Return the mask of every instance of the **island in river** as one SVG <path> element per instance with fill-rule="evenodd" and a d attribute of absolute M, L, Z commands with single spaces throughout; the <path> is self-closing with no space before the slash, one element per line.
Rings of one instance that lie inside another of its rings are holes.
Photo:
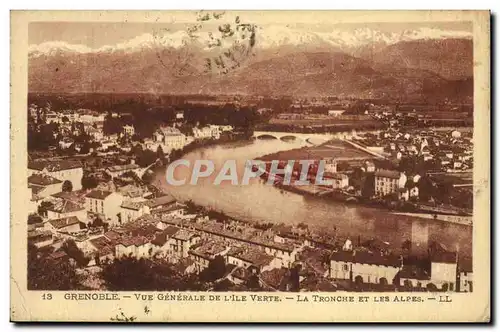
<path fill-rule="evenodd" d="M 266 184 L 259 178 L 252 179 L 249 185 L 234 185 L 228 182 L 223 182 L 219 185 L 213 185 L 213 179 L 227 159 L 236 160 L 238 172 L 243 172 L 246 161 L 260 158 L 264 155 L 306 146 L 309 144 L 302 141 L 284 142 L 280 140 L 255 140 L 248 142 L 235 142 L 201 148 L 182 156 L 193 165 L 195 160 L 204 159 L 212 160 L 216 166 L 212 176 L 200 179 L 196 185 L 192 185 L 172 186 L 166 183 L 164 168 L 156 170 L 154 183 L 159 184 L 162 189 L 172 195 L 179 201 L 191 201 L 198 205 L 217 211 L 236 219 L 254 223 L 267 223 L 291 225 L 307 224 L 310 229 L 356 238 L 368 239 L 375 238 L 389 243 L 391 247 L 398 248 L 407 240 L 413 240 L 423 234 L 428 234 L 428 241 L 437 241 L 452 249 L 459 247 L 460 255 L 472 257 L 472 226 L 456 224 L 412 216 L 396 214 L 384 209 L 359 205 L 355 205 L 296 194 Z M 174 174 L 176 178 L 190 178 L 191 170 L 187 167 L 177 167 Z"/>

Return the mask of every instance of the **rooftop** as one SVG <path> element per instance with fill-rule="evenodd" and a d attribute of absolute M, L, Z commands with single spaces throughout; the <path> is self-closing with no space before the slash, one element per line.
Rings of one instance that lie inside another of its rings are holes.
<path fill-rule="evenodd" d="M 396 267 L 401 266 L 401 261 L 399 257 L 392 255 L 381 255 L 383 254 L 367 251 L 356 250 L 354 251 L 341 251 L 333 252 L 330 257 L 331 261 L 348 262 L 384 266 L 391 266 Z"/>
<path fill-rule="evenodd" d="M 82 168 L 82 164 L 78 161 L 66 160 L 57 160 L 55 161 L 28 161 L 28 169 L 31 169 L 41 171 L 46 168 L 50 172 L 57 172 L 57 171 L 73 169 L 78 168 Z"/>
<path fill-rule="evenodd" d="M 428 273 L 423 269 L 413 265 L 404 265 L 400 272 L 399 273 L 399 277 L 402 278 L 420 280 L 430 280 L 430 277 Z"/>
<path fill-rule="evenodd" d="M 122 208 L 139 211 L 145 204 L 145 202 L 124 201 L 123 201 L 121 205 L 121 209 Z"/>
<path fill-rule="evenodd" d="M 113 193 L 111 191 L 99 190 L 92 190 L 91 192 L 86 195 L 86 197 L 91 198 L 102 200 L 104 199 Z"/>
<path fill-rule="evenodd" d="M 50 221 L 46 221 L 51 224 L 54 228 L 59 229 L 69 226 L 73 225 L 78 224 L 80 223 L 79 219 L 75 216 L 72 216 L 64 218 L 49 220 Z"/>
<path fill-rule="evenodd" d="M 156 235 L 154 239 L 154 240 L 150 242 L 158 246 L 163 246 L 167 241 L 170 238 L 174 235 L 179 231 L 179 228 L 178 228 L 174 226 L 169 226 L 160 233 Z"/>
<path fill-rule="evenodd" d="M 226 249 L 226 246 L 222 244 L 215 242 L 211 241 L 204 244 L 191 251 L 192 254 L 202 257 L 206 259 L 211 259 L 222 252 Z"/>
<path fill-rule="evenodd" d="M 48 207 L 47 210 L 59 213 L 68 213 L 73 212 L 80 211 L 85 209 L 84 206 L 78 204 L 72 201 L 68 200 L 61 200 L 57 202 L 52 206 Z"/>
<path fill-rule="evenodd" d="M 159 206 L 173 203 L 176 201 L 173 197 L 169 195 L 165 195 L 165 196 L 158 197 L 156 198 L 150 199 L 147 203 L 149 207 L 154 208 Z"/>
<path fill-rule="evenodd" d="M 112 172 L 116 172 L 132 170 L 139 168 L 140 168 L 140 166 L 136 164 L 126 164 L 124 165 L 116 165 L 108 167 L 107 169 Z"/>
<path fill-rule="evenodd" d="M 253 248 L 237 255 L 237 258 L 241 258 L 240 259 L 250 263 L 258 267 L 262 267 L 267 265 L 275 258 L 259 250 Z"/>
<path fill-rule="evenodd" d="M 380 177 L 396 179 L 399 179 L 400 177 L 400 172 L 396 171 L 388 170 L 378 170 L 375 172 L 375 176 Z"/>
<path fill-rule="evenodd" d="M 177 239 L 183 241 L 187 241 L 191 239 L 192 237 L 196 236 L 196 234 L 183 229 L 181 229 L 172 237 L 175 239 Z"/>
<path fill-rule="evenodd" d="M 62 181 L 48 175 L 40 174 L 32 174 L 32 175 L 28 177 L 28 184 L 32 184 L 37 185 L 44 186 L 62 183 Z"/>

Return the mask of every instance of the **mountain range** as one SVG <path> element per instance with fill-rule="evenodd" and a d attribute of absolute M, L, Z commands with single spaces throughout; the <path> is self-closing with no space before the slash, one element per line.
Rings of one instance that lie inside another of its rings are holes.
<path fill-rule="evenodd" d="M 139 92 L 183 94 L 210 93 L 229 93 L 272 95 L 348 96 L 370 98 L 392 97 L 451 98 L 470 98 L 472 94 L 472 40 L 469 33 L 426 28 L 390 33 L 364 28 L 349 31 L 313 32 L 278 26 L 270 26 L 256 31 L 254 47 L 234 50 L 235 46 L 248 45 L 248 36 L 238 35 L 238 45 L 234 40 L 222 40 L 218 47 L 207 47 L 214 40 L 206 33 L 194 38 L 184 31 L 159 34 L 144 34 L 124 42 L 95 48 L 58 41 L 46 42 L 29 46 L 29 92 Z M 220 59 L 232 60 L 220 66 Z M 211 67 L 207 71 L 207 60 Z"/>

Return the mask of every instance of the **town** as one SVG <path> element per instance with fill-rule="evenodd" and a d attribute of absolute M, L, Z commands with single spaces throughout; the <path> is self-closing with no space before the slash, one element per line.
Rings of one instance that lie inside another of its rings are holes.
<path fill-rule="evenodd" d="M 471 292 L 473 283 L 471 257 L 462 257 L 456 248 L 449 248 L 414 231 L 401 247 L 390 246 L 381 239 L 363 236 L 347 237 L 336 232 L 320 232 L 306 224 L 286 225 L 247 222 L 189 201 L 179 201 L 154 181 L 154 171 L 203 146 L 239 141 L 251 141 L 254 130 L 273 132 L 280 126 L 294 127 L 292 132 L 318 134 L 332 132 L 334 136 L 324 142 L 262 156 L 261 160 L 320 160 L 326 163 L 325 178 L 333 180 L 328 188 L 317 185 L 300 187 L 304 192 L 327 199 L 339 199 L 392 208 L 397 213 L 422 214 L 438 220 L 471 225 L 473 148 L 472 131 L 456 124 L 464 124 L 463 118 L 436 128 L 435 119 L 420 115 L 418 110 L 403 112 L 400 108 L 378 107 L 369 103 L 360 111 L 358 103 L 339 109 L 328 109 L 323 102 L 312 112 L 303 111 L 305 100 L 294 101 L 302 106 L 297 113 L 278 112 L 269 107 L 256 107 L 262 99 L 250 102 L 239 99 L 231 105 L 228 100 L 207 102 L 201 109 L 213 107 L 214 111 L 192 111 L 192 102 L 166 112 L 152 109 L 147 112 L 102 112 L 79 108 L 57 108 L 48 103 L 30 103 L 28 107 L 28 162 L 26 210 L 28 214 L 28 284 L 31 289 L 143 290 L 326 291 L 444 291 Z M 353 125 L 364 122 L 363 131 L 353 132 Z M 284 185 L 277 179 L 276 186 L 297 191 Z M 257 139 L 274 139 L 271 134 Z M 317 105 L 319 101 L 307 101 L 308 105 Z"/>

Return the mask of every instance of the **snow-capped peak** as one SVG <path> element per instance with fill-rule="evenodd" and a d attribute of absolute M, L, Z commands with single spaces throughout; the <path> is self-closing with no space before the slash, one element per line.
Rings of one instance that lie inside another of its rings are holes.
<path fill-rule="evenodd" d="M 256 46 L 260 48 L 271 48 L 286 45 L 297 46 L 307 44 L 318 44 L 324 41 L 319 34 L 313 32 L 303 31 L 297 29 L 289 28 L 285 26 L 269 26 L 258 30 L 256 34 Z"/>
<path fill-rule="evenodd" d="M 40 44 L 30 45 L 28 53 L 32 56 L 38 56 L 42 54 L 49 55 L 54 55 L 61 52 L 66 53 L 87 53 L 92 52 L 92 49 L 85 45 L 79 44 L 72 44 L 62 41 L 50 41 L 48 42 L 44 42 Z"/>
<path fill-rule="evenodd" d="M 374 43 L 388 45 L 403 41 L 422 39 L 470 38 L 472 33 L 464 31 L 444 30 L 440 29 L 423 27 L 412 30 L 405 30 L 399 33 L 393 32 L 385 32 L 365 27 L 352 30 L 342 30 L 332 26 L 332 32 L 317 32 L 280 25 L 269 25 L 257 28 L 255 47 L 262 49 L 268 49 L 287 45 L 291 46 L 308 45 L 330 45 L 346 51 L 358 47 Z M 146 49 L 161 47 L 162 48 L 178 48 L 188 45 L 196 44 L 206 49 L 213 39 L 208 32 L 199 32 L 194 38 L 185 31 L 164 31 L 160 33 L 146 33 L 135 37 L 129 40 L 112 45 L 108 45 L 93 49 L 85 45 L 68 43 L 61 41 L 52 41 L 29 46 L 29 56 L 52 55 L 59 53 L 93 53 L 104 52 L 108 53 L 115 52 L 136 52 Z M 244 34 L 247 41 L 250 36 L 249 33 L 240 32 L 233 37 L 242 39 Z M 222 40 L 221 47 L 227 47 L 230 40 Z M 212 36 L 217 40 L 219 35 L 218 31 L 214 31 Z"/>

